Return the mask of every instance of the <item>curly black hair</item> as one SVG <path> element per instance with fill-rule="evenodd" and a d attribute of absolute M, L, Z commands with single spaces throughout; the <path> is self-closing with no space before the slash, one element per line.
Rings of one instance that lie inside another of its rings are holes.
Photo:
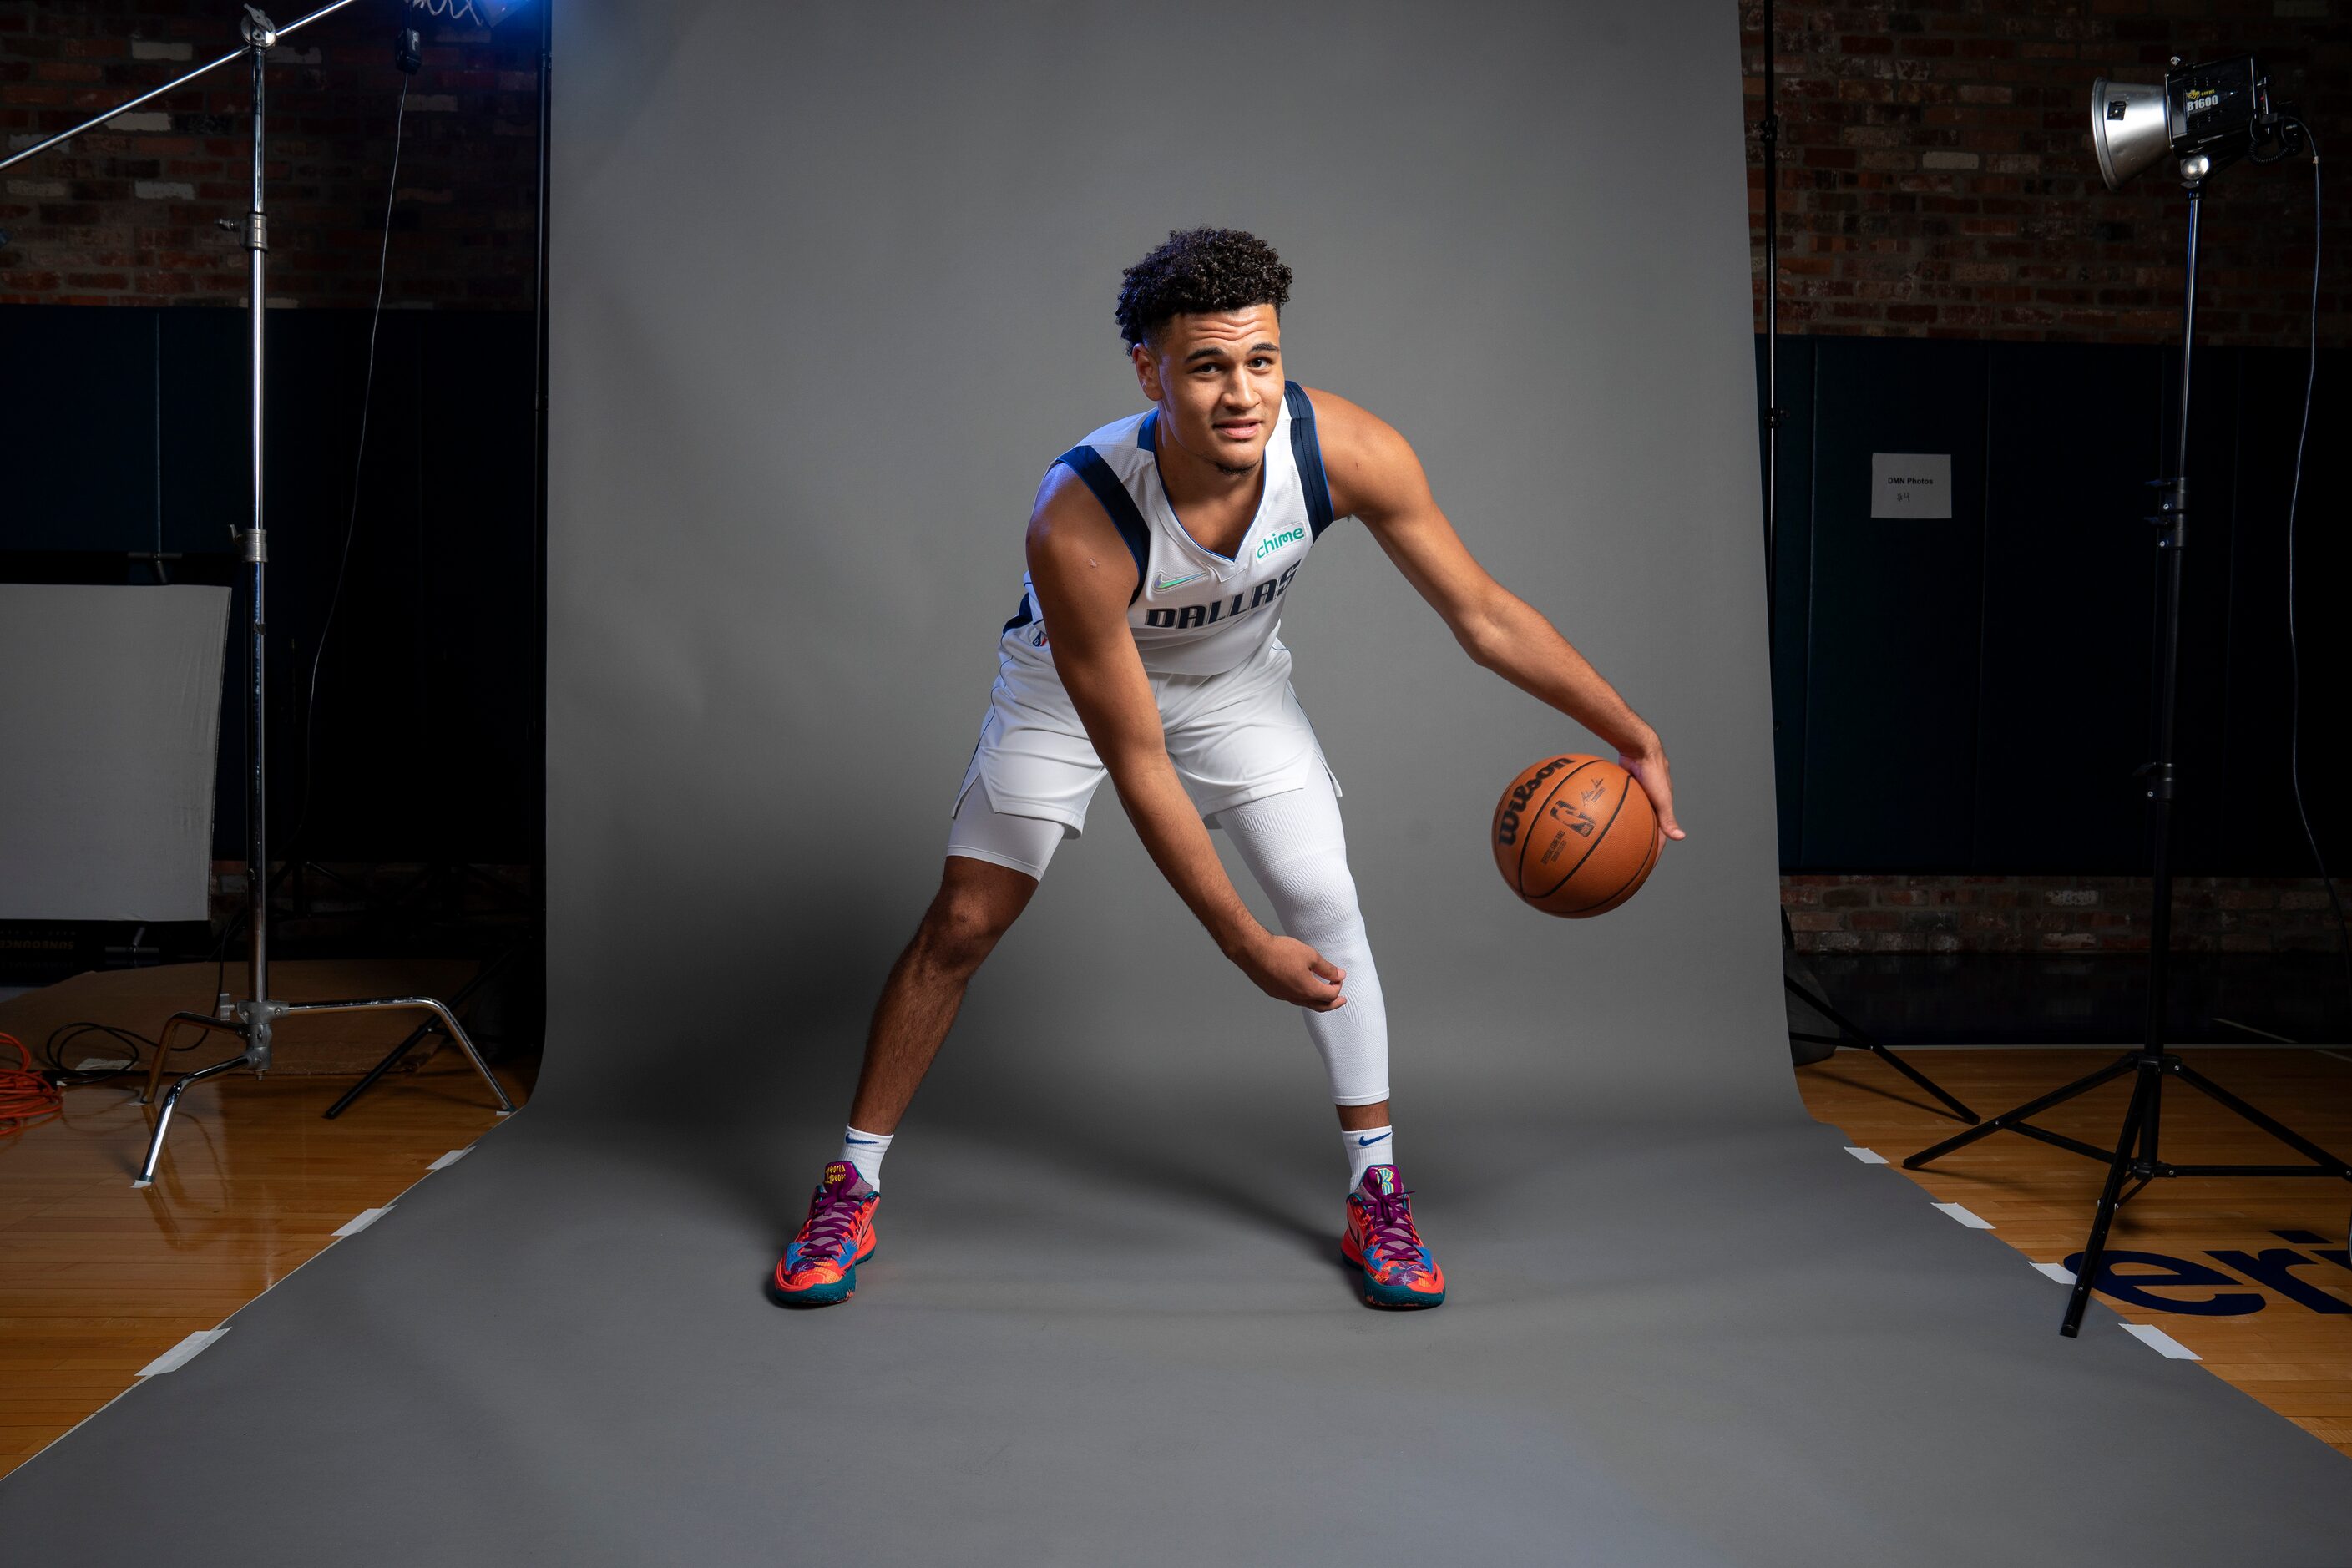
<path fill-rule="evenodd" d="M 1292 273 L 1270 246 L 1247 232 L 1235 229 L 1199 228 L 1171 232 L 1168 240 L 1125 270 L 1115 312 L 1125 342 L 1131 346 L 1144 343 L 1176 314 L 1229 311 L 1257 304 L 1271 304 L 1278 314 L 1288 297 Z"/>

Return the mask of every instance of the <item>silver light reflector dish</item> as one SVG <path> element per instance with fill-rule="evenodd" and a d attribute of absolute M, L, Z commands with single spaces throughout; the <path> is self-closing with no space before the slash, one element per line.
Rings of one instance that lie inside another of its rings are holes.
<path fill-rule="evenodd" d="M 2163 85 L 2115 82 L 2102 77 L 2095 81 L 2091 100 L 2091 134 L 2102 175 L 2108 188 L 2115 189 L 2164 156 L 2172 143 Z"/>

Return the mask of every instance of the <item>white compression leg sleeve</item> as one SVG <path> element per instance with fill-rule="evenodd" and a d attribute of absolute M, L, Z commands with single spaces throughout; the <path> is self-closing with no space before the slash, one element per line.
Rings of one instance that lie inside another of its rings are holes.
<path fill-rule="evenodd" d="M 1218 825 L 1227 833 L 1277 912 L 1285 933 L 1310 945 L 1344 972 L 1345 1005 L 1328 1013 L 1302 1010 L 1308 1032 L 1328 1069 L 1335 1104 L 1372 1105 L 1389 1098 L 1388 1037 L 1382 992 L 1347 860 L 1339 808 L 1328 776 L 1318 767 L 1309 785 L 1230 807 L 1218 814 Z"/>

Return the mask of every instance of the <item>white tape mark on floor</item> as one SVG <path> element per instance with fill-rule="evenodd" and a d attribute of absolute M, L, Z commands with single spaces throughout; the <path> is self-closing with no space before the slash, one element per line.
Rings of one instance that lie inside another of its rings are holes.
<path fill-rule="evenodd" d="M 1844 1151 L 1860 1162 L 1867 1164 L 1883 1165 L 1888 1163 L 1884 1156 L 1866 1147 L 1846 1146 Z"/>
<path fill-rule="evenodd" d="M 136 1375 L 142 1378 L 175 1371 L 228 1331 L 227 1325 L 210 1330 L 193 1332 L 173 1347 L 142 1369 Z"/>
<path fill-rule="evenodd" d="M 389 1211 L 390 1205 L 365 1210 L 331 1234 L 337 1237 L 346 1237 L 366 1228 Z"/>
<path fill-rule="evenodd" d="M 1971 1228 L 1989 1230 L 1994 1228 L 1991 1223 L 1982 1218 L 1959 1204 L 1939 1202 L 1932 1205 L 1962 1225 Z"/>
<path fill-rule="evenodd" d="M 73 1070 L 79 1073 L 107 1070 L 117 1070 L 132 1066 L 131 1058 L 85 1058 Z"/>
<path fill-rule="evenodd" d="M 2031 1266 L 2042 1275 L 2055 1281 L 2071 1287 L 2075 1282 L 2076 1275 L 2061 1263 L 2034 1263 Z"/>
<path fill-rule="evenodd" d="M 2162 1331 L 2151 1325 L 2126 1322 L 2121 1325 L 2126 1331 L 2150 1346 L 2168 1359 L 2198 1361 L 2202 1358 Z"/>
<path fill-rule="evenodd" d="M 471 1145 L 465 1148 L 449 1151 L 431 1163 L 427 1167 L 428 1171 L 438 1171 L 455 1163 L 469 1152 Z"/>

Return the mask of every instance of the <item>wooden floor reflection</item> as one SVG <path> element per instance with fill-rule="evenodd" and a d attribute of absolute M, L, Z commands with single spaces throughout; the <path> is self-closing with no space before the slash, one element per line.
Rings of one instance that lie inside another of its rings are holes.
<path fill-rule="evenodd" d="M 2156 1181 L 2122 1206 L 2110 1237 L 2109 1250 L 2155 1255 L 2165 1261 L 2118 1264 L 2120 1274 L 2192 1279 L 2195 1283 L 2136 1286 L 2134 1300 L 2100 1295 L 2129 1321 L 2153 1325 L 2199 1354 L 2204 1367 L 2352 1456 L 2352 1268 L 2346 1252 L 2352 1185 L 2336 1179 L 2182 1177 Z M 1810 1111 L 1889 1161 L 1890 1179 L 1912 1179 L 1936 1202 L 1958 1203 L 1993 1226 L 1993 1233 L 2034 1263 L 2062 1264 L 2083 1248 L 2106 1167 L 2019 1134 L 1998 1132 L 1916 1173 L 1901 1171 L 1901 1160 L 1961 1130 L 1934 1100 L 1870 1054 L 1846 1049 L 1796 1074 Z M 2352 1058 L 2312 1049 L 2182 1048 L 2188 1064 L 2339 1157 L 2352 1158 Z M 1904 1052 L 1907 1059 L 1983 1116 L 2010 1110 L 2118 1058 L 2121 1049 L 1944 1048 Z M 2180 1163 L 2293 1163 L 2300 1157 L 2175 1079 L 2164 1090 L 2161 1157 Z M 2131 1085 L 2128 1075 L 2038 1119 L 2037 1125 L 2107 1148 L 2118 1138 Z M 2049 1284 L 2052 1333 L 2056 1334 L 2068 1288 Z"/>
<path fill-rule="evenodd" d="M 0 1475 L 15 1468 L 136 1382 L 139 1371 L 194 1331 L 212 1329 L 334 1241 L 333 1232 L 367 1209 L 388 1205 L 449 1150 L 464 1148 L 500 1122 L 486 1086 L 460 1053 L 441 1050 L 416 1073 L 389 1077 L 335 1121 L 320 1113 L 356 1081 L 352 1077 L 233 1074 L 192 1089 L 180 1103 L 153 1187 L 135 1192 L 131 1184 L 153 1123 L 131 1079 L 67 1089 L 64 1114 L 0 1142 Z M 499 1071 L 510 1099 L 527 1100 L 536 1061 Z"/>

